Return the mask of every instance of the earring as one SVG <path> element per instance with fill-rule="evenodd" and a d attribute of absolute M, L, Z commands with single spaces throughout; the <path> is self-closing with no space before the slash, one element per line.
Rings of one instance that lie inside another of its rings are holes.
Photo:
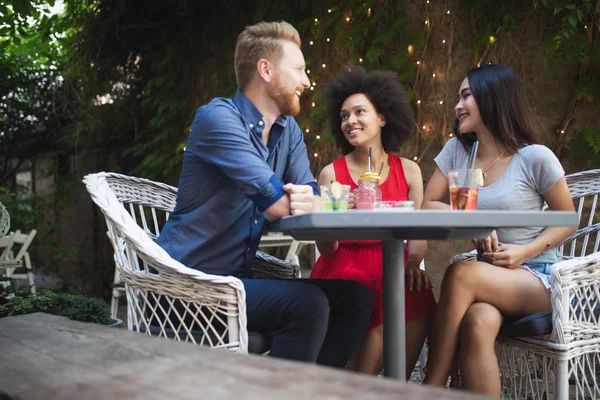
<path fill-rule="evenodd" d="M 386 123 L 385 122 L 381 122 L 380 126 L 383 127 L 384 127 Z"/>

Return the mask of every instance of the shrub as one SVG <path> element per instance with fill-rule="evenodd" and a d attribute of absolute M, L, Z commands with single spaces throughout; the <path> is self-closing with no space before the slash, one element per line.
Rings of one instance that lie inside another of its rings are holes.
<path fill-rule="evenodd" d="M 24 296 L 16 296 L 11 300 L 0 306 L 0 318 L 38 312 L 43 312 L 66 317 L 77 321 L 104 324 L 109 324 L 111 321 L 111 317 L 108 304 L 100 299 L 77 295 L 62 293 L 56 293 L 49 291 L 45 291 L 40 294 Z"/>

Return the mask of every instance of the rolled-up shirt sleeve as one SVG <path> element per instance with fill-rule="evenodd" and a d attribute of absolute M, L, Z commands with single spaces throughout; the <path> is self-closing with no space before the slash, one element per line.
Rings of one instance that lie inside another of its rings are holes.
<path fill-rule="evenodd" d="M 288 123 L 292 124 L 290 132 L 291 133 L 290 144 L 290 150 L 288 154 L 288 161 L 283 178 L 285 183 L 292 183 L 300 185 L 308 185 L 312 187 L 313 191 L 316 195 L 320 194 L 316 184 L 314 176 L 310 170 L 310 166 L 303 134 L 296 121 L 290 118 Z"/>
<path fill-rule="evenodd" d="M 188 143 L 193 147 L 189 150 L 203 161 L 215 165 L 236 184 L 241 193 L 253 201 L 262 213 L 284 195 L 283 185 L 252 143 L 243 120 L 226 104 L 210 104 L 199 109 L 193 122 Z"/>

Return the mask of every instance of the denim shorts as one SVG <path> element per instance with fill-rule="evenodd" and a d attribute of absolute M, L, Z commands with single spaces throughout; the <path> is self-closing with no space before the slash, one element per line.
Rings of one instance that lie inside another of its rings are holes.
<path fill-rule="evenodd" d="M 550 277 L 554 264 L 562 260 L 562 257 L 560 257 L 558 249 L 554 248 L 547 251 L 527 261 L 520 266 L 527 270 L 539 278 L 548 290 L 550 287 Z"/>

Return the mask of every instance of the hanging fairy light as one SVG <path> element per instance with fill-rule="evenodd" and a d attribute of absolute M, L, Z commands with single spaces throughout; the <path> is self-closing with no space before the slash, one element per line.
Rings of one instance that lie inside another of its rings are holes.
<path fill-rule="evenodd" d="M 316 135 L 316 139 L 319 140 L 321 138 L 320 135 Z"/>
<path fill-rule="evenodd" d="M 417 104 L 421 104 L 421 100 L 417 100 Z"/>
<path fill-rule="evenodd" d="M 316 159 L 318 157 L 318 153 L 315 152 L 313 155 Z"/>
<path fill-rule="evenodd" d="M 310 131 L 309 128 L 306 128 L 305 131 L 307 133 L 311 132 Z"/>

